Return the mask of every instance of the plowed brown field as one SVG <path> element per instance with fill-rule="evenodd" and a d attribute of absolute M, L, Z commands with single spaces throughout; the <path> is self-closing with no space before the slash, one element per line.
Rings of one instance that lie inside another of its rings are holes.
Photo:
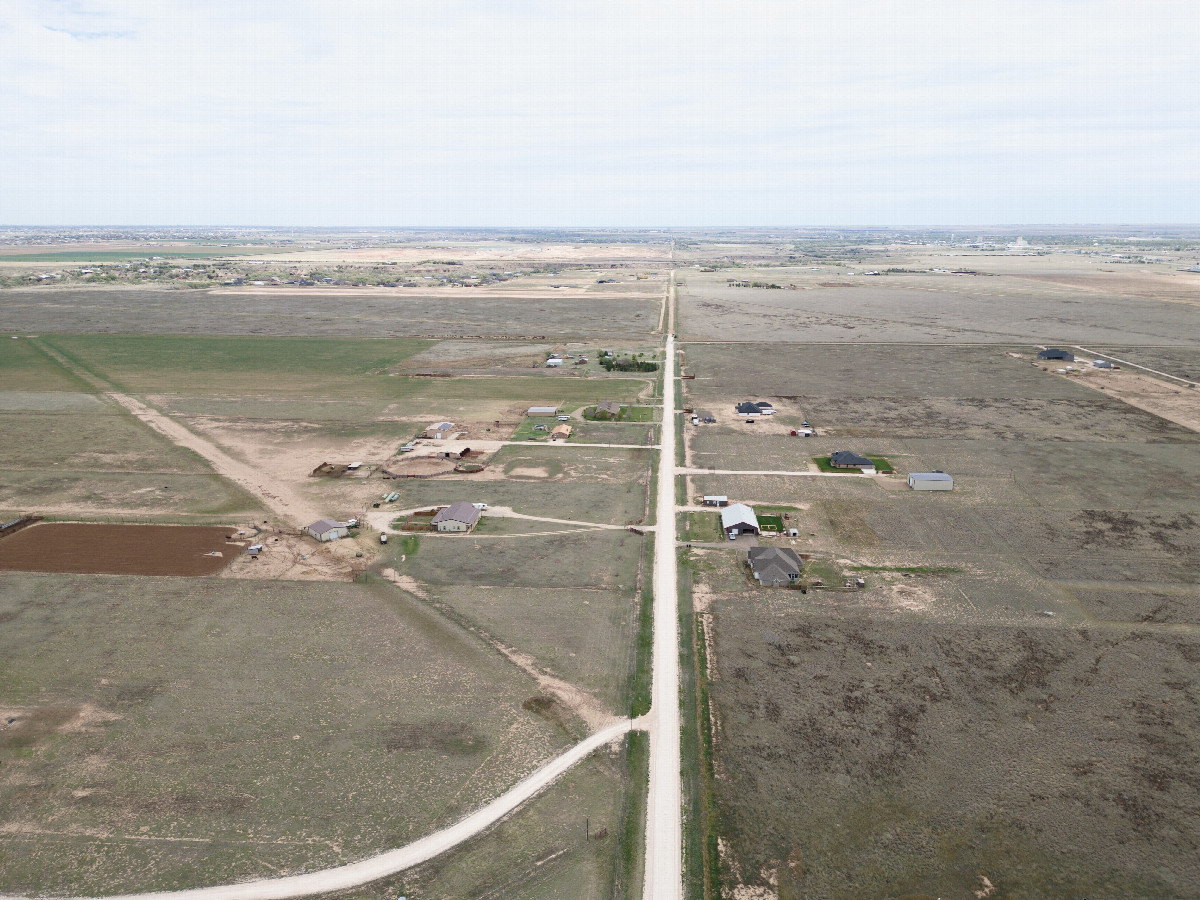
<path fill-rule="evenodd" d="M 37 524 L 0 540 L 0 570 L 67 573 L 167 575 L 188 576 L 215 574 L 225 567 L 246 545 L 227 541 L 230 530 L 224 527 L 64 523 Z"/>

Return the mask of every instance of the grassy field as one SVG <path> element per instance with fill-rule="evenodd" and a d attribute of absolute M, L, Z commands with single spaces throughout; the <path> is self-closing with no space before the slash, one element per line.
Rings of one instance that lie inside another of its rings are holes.
<path fill-rule="evenodd" d="M 963 896 L 982 887 L 981 875 L 997 886 L 996 897 L 1190 897 L 1200 877 L 1189 834 L 1200 789 L 1194 738 L 1200 729 L 1196 706 L 1185 699 L 1198 688 L 1195 667 L 1200 647 L 1194 638 L 1132 631 L 1093 632 L 1054 628 L 976 628 L 918 622 L 797 616 L 742 603 L 722 603 L 717 611 L 716 670 L 712 685 L 722 777 L 716 781 L 722 835 L 730 847 L 726 863 L 745 873 L 776 872 L 782 897 Z"/>
<path fill-rule="evenodd" d="M 1190 698 L 1197 690 L 1200 522 L 1195 512 L 1200 435 L 1048 375 L 996 348 L 804 347 L 781 357 L 756 347 L 688 347 L 697 380 L 685 384 L 711 406 L 741 392 L 793 402 L 822 434 L 804 441 L 717 426 L 692 436 L 693 457 L 700 466 L 804 469 L 812 457 L 849 444 L 887 457 L 901 472 L 945 469 L 956 476 L 956 491 L 935 497 L 859 479 L 765 476 L 692 476 L 692 494 L 725 493 L 761 510 L 792 503 L 807 575 L 838 586 L 846 573 L 866 578 L 861 591 L 747 591 L 735 552 L 691 550 L 690 567 L 713 616 L 709 651 L 716 773 L 711 788 L 717 814 L 701 844 L 719 835 L 727 847 L 713 891 L 772 884 L 780 897 L 964 896 L 994 883 L 997 897 L 1188 897 L 1200 883 L 1189 833 L 1200 805 L 1200 782 L 1192 776 L 1200 717 Z"/>
<path fill-rule="evenodd" d="M 0 601 L 5 624 L 0 633 L 0 703 L 14 721 L 0 733 L 0 818 L 0 888 L 9 893 L 101 894 L 178 888 L 322 868 L 403 843 L 458 817 L 496 794 L 568 742 L 561 728 L 523 707 L 538 685 L 468 635 L 389 585 L 278 584 L 192 579 L 9 575 Z"/>
<path fill-rule="evenodd" d="M 128 392 L 286 394 L 315 392 L 326 397 L 355 392 L 355 385 L 385 375 L 388 369 L 432 344 L 421 340 L 362 340 L 231 336 L 57 335 L 42 339 L 69 358 Z"/>
<path fill-rule="evenodd" d="M 519 811 L 483 835 L 415 869 L 349 891 L 320 895 L 317 900 L 393 900 L 400 895 L 416 900 L 450 900 L 501 897 L 517 900 L 547 900 L 568 897 L 584 900 L 637 900 L 641 895 L 640 853 L 643 831 L 646 747 L 635 735 L 617 752 L 601 750 Z"/>
<path fill-rule="evenodd" d="M 90 386 L 64 369 L 26 340 L 0 336 L 0 388 L 3 392 L 18 391 L 90 391 Z"/>
<path fill-rule="evenodd" d="M 761 278 L 771 283 L 795 284 L 798 290 L 767 290 L 729 286 L 730 272 L 704 273 L 680 270 L 679 333 L 683 338 L 767 342 L 811 341 L 917 343 L 1048 343 L 1184 345 L 1191 314 L 1185 305 L 1147 292 L 1135 299 L 1124 293 L 1106 292 L 1101 280 L 1081 303 L 1079 290 L 1056 282 L 1054 273 L 1043 279 L 1012 270 L 1013 262 L 981 254 L 957 259 L 958 264 L 987 274 L 971 277 L 931 274 L 885 277 L 855 276 L 833 271 L 812 272 L 801 266 L 737 271 L 738 278 Z M 1087 278 L 1097 276 L 1097 260 L 1067 260 L 1060 255 L 1053 261 Z M 1037 263 L 1018 260 L 1016 264 L 1036 271 Z M 777 351 L 771 356 L 783 365 L 784 355 Z"/>
<path fill-rule="evenodd" d="M 565 296 L 542 284 L 531 289 L 538 296 L 505 296 L 478 291 L 440 289 L 396 291 L 375 288 L 361 292 L 307 288 L 259 290 L 250 287 L 226 289 L 94 288 L 90 287 L 6 289 L 4 305 L 0 305 L 0 331 L 47 333 L 77 333 L 314 336 L 376 338 L 516 338 L 523 341 L 599 339 L 606 338 L 637 342 L 657 323 L 660 302 L 636 296 Z"/>

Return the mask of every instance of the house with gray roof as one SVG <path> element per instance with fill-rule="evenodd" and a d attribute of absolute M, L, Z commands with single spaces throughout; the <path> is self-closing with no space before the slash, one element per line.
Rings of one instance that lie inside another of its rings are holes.
<path fill-rule="evenodd" d="M 798 553 L 788 548 L 766 547 L 756 547 L 748 550 L 746 562 L 756 580 L 763 586 L 784 586 L 798 582 L 804 563 Z"/>
<path fill-rule="evenodd" d="M 481 512 L 476 506 L 469 502 L 463 501 L 456 501 L 438 512 L 431 520 L 431 524 L 438 532 L 469 532 L 479 520 Z"/>
<path fill-rule="evenodd" d="M 1075 359 L 1074 355 L 1070 351 L 1054 348 L 1048 348 L 1038 353 L 1036 357 L 1040 360 L 1060 360 L 1069 362 L 1073 362 Z"/>
<path fill-rule="evenodd" d="M 869 468 L 874 472 L 874 464 L 872 460 L 849 451 L 842 450 L 833 452 L 830 457 L 830 465 L 834 468 L 844 469 L 851 468 L 858 468 L 860 469 Z"/>

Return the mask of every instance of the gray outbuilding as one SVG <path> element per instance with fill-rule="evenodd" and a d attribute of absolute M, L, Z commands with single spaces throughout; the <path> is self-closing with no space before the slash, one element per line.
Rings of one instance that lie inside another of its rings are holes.
<path fill-rule="evenodd" d="M 909 473 L 908 478 L 908 484 L 911 489 L 918 490 L 931 490 L 952 491 L 954 486 L 953 477 L 943 472 L 932 472 L 930 473 Z"/>
<path fill-rule="evenodd" d="M 730 540 L 736 539 L 740 534 L 760 534 L 760 527 L 755 512 L 751 507 L 745 504 L 738 503 L 722 508 L 721 517 L 722 528 Z"/>

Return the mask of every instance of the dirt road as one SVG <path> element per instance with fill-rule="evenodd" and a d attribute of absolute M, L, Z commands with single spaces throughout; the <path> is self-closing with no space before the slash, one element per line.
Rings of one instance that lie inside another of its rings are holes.
<path fill-rule="evenodd" d="M 649 788 L 646 826 L 644 900 L 680 900 L 682 896 L 682 807 L 679 694 L 679 642 L 677 589 L 675 496 L 677 416 L 665 412 L 675 410 L 676 383 L 675 378 L 674 305 L 673 298 L 668 310 L 663 397 L 664 412 L 658 475 L 658 526 L 655 534 L 653 676 L 651 711 L 648 715 L 650 740 Z M 671 291 L 675 281 L 671 272 Z"/>
<path fill-rule="evenodd" d="M 594 751 L 620 738 L 627 732 L 640 725 L 640 720 L 623 719 L 587 738 L 528 776 L 498 798 L 455 824 L 404 846 L 352 864 L 302 875 L 186 890 L 114 896 L 104 900 L 279 900 L 353 888 L 412 867 L 441 854 L 485 830 L 547 787 Z M 0 900 L 26 900 L 1 894 Z"/>
<path fill-rule="evenodd" d="M 251 465 L 237 460 L 208 440 L 198 435 L 156 410 L 127 395 L 109 390 L 106 394 L 145 424 L 178 445 L 194 451 L 201 456 L 222 476 L 236 483 L 293 526 L 302 527 L 321 518 L 324 514 L 289 492 L 277 482 L 269 479 Z"/>
<path fill-rule="evenodd" d="M 797 471 L 771 470 L 736 470 L 689 467 L 687 468 L 677 468 L 676 473 L 686 475 L 706 475 L 710 474 L 725 475 L 766 475 L 845 478 L 850 477 L 874 478 L 875 476 L 857 472 L 825 472 L 813 470 Z"/>

